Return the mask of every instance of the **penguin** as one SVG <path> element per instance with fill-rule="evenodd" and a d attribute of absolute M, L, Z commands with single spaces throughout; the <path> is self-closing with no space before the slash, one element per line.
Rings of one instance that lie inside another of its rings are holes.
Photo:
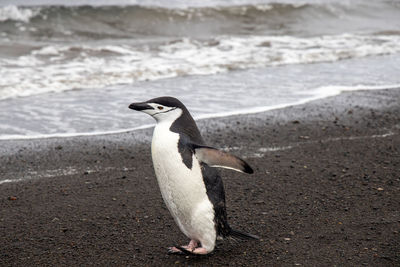
<path fill-rule="evenodd" d="M 244 160 L 225 152 L 206 145 L 192 116 L 182 102 L 172 97 L 159 97 L 143 102 L 129 104 L 130 109 L 143 112 L 153 117 L 157 123 L 154 129 L 151 146 L 152 161 L 158 183 L 164 202 L 179 228 L 190 240 L 189 244 L 184 246 L 174 246 L 168 248 L 168 253 L 205 255 L 211 253 L 215 249 L 217 239 L 229 237 L 241 239 L 259 239 L 257 236 L 232 229 L 228 223 L 225 200 L 225 194 L 221 176 L 215 167 L 225 168 L 249 174 L 253 173 L 252 169 Z"/>

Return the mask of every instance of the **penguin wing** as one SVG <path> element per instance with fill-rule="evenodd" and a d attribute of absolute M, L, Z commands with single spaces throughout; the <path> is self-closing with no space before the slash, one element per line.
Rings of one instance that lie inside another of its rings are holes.
<path fill-rule="evenodd" d="M 243 160 L 233 155 L 215 148 L 204 146 L 193 145 L 194 151 L 196 156 L 198 160 L 212 167 L 218 167 L 230 169 L 241 172 L 251 174 L 253 173 L 253 169 Z"/>

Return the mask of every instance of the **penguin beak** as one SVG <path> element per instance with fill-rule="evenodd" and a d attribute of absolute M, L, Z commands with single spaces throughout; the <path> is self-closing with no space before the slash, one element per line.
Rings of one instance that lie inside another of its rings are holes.
<path fill-rule="evenodd" d="M 145 102 L 140 102 L 142 103 L 133 103 L 129 105 L 129 108 L 134 110 L 141 111 L 151 109 L 153 109 L 153 107 L 149 105 Z"/>

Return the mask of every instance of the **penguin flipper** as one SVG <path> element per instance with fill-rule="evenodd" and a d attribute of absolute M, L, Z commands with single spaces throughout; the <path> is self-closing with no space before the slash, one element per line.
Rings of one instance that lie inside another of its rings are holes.
<path fill-rule="evenodd" d="M 194 145 L 195 154 L 198 160 L 212 167 L 218 167 L 230 169 L 241 172 L 251 174 L 253 173 L 253 169 L 243 160 L 233 155 L 223 151 L 211 147 L 205 146 L 200 146 Z"/>

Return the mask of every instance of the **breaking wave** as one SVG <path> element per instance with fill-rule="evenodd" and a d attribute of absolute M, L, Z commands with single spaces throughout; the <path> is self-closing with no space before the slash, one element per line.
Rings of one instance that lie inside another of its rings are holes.
<path fill-rule="evenodd" d="M 343 34 L 342 35 L 311 37 L 305 38 L 289 36 L 265 36 L 235 37 L 223 36 L 203 41 L 186 38 L 176 40 L 153 47 L 124 44 L 93 45 L 77 44 L 48 45 L 34 49 L 25 54 L 15 58 L 0 58 L 0 99 L 25 96 L 50 92 L 59 92 L 79 88 L 96 88 L 115 84 L 119 84 L 189 75 L 206 75 L 242 69 L 246 69 L 289 64 L 302 64 L 322 62 L 331 62 L 345 59 L 400 53 L 400 35 L 365 35 Z"/>

